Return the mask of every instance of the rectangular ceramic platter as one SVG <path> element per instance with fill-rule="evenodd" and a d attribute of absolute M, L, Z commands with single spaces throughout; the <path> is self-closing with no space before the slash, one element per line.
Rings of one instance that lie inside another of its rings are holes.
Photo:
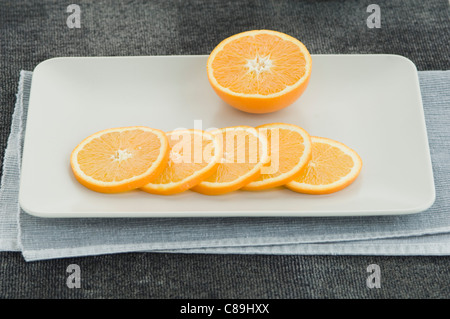
<path fill-rule="evenodd" d="M 426 209 L 435 201 L 435 191 L 421 97 L 416 68 L 410 60 L 396 55 L 314 55 L 312 76 L 306 92 L 290 107 L 274 113 L 262 115 L 249 114 L 236 110 L 222 102 L 212 89 L 207 79 L 206 68 L 207 56 L 98 57 L 50 59 L 39 64 L 34 71 L 24 145 L 20 193 L 20 206 L 30 214 L 43 217 L 196 217 L 253 216 L 361 216 L 417 213 Z M 280 188 L 259 192 L 236 191 L 225 195 L 208 196 L 189 191 L 174 196 L 159 196 L 137 191 L 119 194 L 102 194 L 88 190 L 79 184 L 72 174 L 69 161 L 70 153 L 79 142 L 91 134 L 107 128 L 142 125 L 168 131 L 179 128 L 200 128 L 205 129 L 239 125 L 255 126 L 272 122 L 283 122 L 296 124 L 304 128 L 313 136 L 329 137 L 348 145 L 359 153 L 363 161 L 362 173 L 353 184 L 339 192 L 327 195 L 307 195 Z"/>

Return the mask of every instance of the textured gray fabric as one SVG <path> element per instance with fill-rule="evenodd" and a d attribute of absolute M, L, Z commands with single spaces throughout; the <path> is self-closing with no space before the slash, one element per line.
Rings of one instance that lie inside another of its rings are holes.
<path fill-rule="evenodd" d="M 20 69 L 31 70 L 41 61 L 58 56 L 144 55 L 167 54 L 208 54 L 218 40 L 243 30 L 265 28 L 279 30 L 300 38 L 314 54 L 387 53 L 404 55 L 413 61 L 420 70 L 450 70 L 449 49 L 449 5 L 447 0 L 420 1 L 386 0 L 375 1 L 381 7 L 381 29 L 366 28 L 367 4 L 358 0 L 338 1 L 299 1 L 295 0 L 265 1 L 199 1 L 195 0 L 177 1 L 166 0 L 158 1 L 75 1 L 82 9 L 81 29 L 68 29 L 65 24 L 67 3 L 55 0 L 32 1 L 7 0 L 0 3 L 0 162 L 3 159 L 16 99 L 17 85 Z M 448 298 L 450 293 L 449 257 L 421 257 L 262 255 L 238 255 L 136 253 L 47 260 L 25 263 L 20 253 L 2 252 L 0 256 L 0 298 L 117 298 L 121 297 L 154 298 L 397 298 Z M 83 272 L 81 289 L 68 289 L 65 282 L 67 276 L 66 267 L 72 263 L 80 264 Z M 382 270 L 382 289 L 368 289 L 365 282 L 367 276 L 366 267 L 372 263 L 378 263 Z"/>
<path fill-rule="evenodd" d="M 21 212 L 17 203 L 19 174 L 17 163 L 20 159 L 20 151 L 23 128 L 23 120 L 26 116 L 32 73 L 24 70 L 19 83 L 18 101 L 13 118 L 11 145 L 8 145 L 4 165 L 4 181 L 6 190 L 0 189 L 0 197 L 7 197 L 0 202 L 7 207 L 0 211 L 0 224 L 10 230 L 19 221 L 16 233 L 10 231 L 11 241 L 19 240 L 16 245 L 23 253 L 26 260 L 32 260 L 125 252 L 158 250 L 182 252 L 223 253 L 316 254 L 417 255 L 450 255 L 450 218 L 448 182 L 450 178 L 450 153 L 441 151 L 448 149 L 450 139 L 448 127 L 449 119 L 444 112 L 450 103 L 450 71 L 421 71 L 419 76 L 428 131 L 433 165 L 435 167 L 436 203 L 426 212 L 411 215 L 338 218 L 169 218 L 145 219 L 49 219 L 37 218 Z M 9 232 L 1 232 L 5 237 Z M 16 202 L 17 207 L 11 209 Z"/>
<path fill-rule="evenodd" d="M 5 153 L 2 170 L 3 172 L 0 185 L 0 250 L 8 250 L 13 251 L 20 250 L 19 240 L 20 236 L 19 229 L 20 206 L 18 204 L 18 194 L 17 192 L 19 179 L 16 173 L 20 171 L 24 132 L 24 127 L 26 122 L 27 108 L 24 108 L 24 102 L 29 100 L 29 95 L 32 76 L 32 72 L 23 72 L 19 82 L 16 104 L 11 126 L 11 132 L 8 139 L 8 145 Z"/>

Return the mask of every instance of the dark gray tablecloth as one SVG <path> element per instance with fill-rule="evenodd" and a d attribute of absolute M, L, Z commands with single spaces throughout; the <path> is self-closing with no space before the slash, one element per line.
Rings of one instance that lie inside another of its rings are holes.
<path fill-rule="evenodd" d="M 208 54 L 220 40 L 232 34 L 251 29 L 275 29 L 297 37 L 315 54 L 388 53 L 404 55 L 413 61 L 420 70 L 449 70 L 449 1 L 376 1 L 381 10 L 381 28 L 369 29 L 366 23 L 368 2 L 358 1 L 148 1 L 78 1 L 81 11 L 81 28 L 69 29 L 66 23 L 68 3 L 57 1 L 43 1 L 30 3 L 25 1 L 5 1 L 0 3 L 0 158 L 2 159 L 8 136 L 20 69 L 33 70 L 38 63 L 51 57 L 65 56 L 158 55 Z M 0 298 L 117 298 L 122 297 L 173 298 L 450 298 L 449 257 L 313 256 L 207 255 L 136 253 L 53 260 L 25 263 L 20 253 L 4 252 L 0 254 Z M 79 264 L 82 271 L 82 288 L 70 290 L 66 284 L 68 264 Z M 366 284 L 369 264 L 378 264 L 381 270 L 382 288 L 370 290 Z"/>

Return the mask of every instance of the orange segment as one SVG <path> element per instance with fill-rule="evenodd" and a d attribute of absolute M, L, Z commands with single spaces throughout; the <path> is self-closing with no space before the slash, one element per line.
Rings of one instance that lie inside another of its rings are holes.
<path fill-rule="evenodd" d="M 307 48 L 298 40 L 281 32 L 266 30 L 254 30 L 237 34 L 222 41 L 211 53 L 207 62 L 207 68 L 208 78 L 215 92 L 227 103 L 243 111 L 254 113 L 263 113 L 272 112 L 283 108 L 291 104 L 301 96 L 308 84 L 311 72 L 312 60 Z"/>
<path fill-rule="evenodd" d="M 261 174 L 261 168 L 268 158 L 267 139 L 259 134 L 256 129 L 248 126 L 237 126 L 233 127 L 223 128 L 213 132 L 214 135 L 218 137 L 221 142 L 222 148 L 222 158 L 218 166 L 210 176 L 200 183 L 191 189 L 197 192 L 209 195 L 215 195 L 227 193 L 239 189 L 253 180 Z"/>
<path fill-rule="evenodd" d="M 148 183 L 160 173 L 166 164 L 169 153 L 168 141 L 164 132 L 156 129 L 140 126 L 107 129 L 94 134 L 83 140 L 73 151 L 71 155 L 71 166 L 76 179 L 83 185 L 92 190 L 107 193 L 113 193 L 125 191 L 140 187 Z"/>
<path fill-rule="evenodd" d="M 150 183 L 140 189 L 149 193 L 165 195 L 180 193 L 196 185 L 207 177 L 212 174 L 221 158 L 221 147 L 218 139 L 210 133 L 199 130 L 182 130 L 178 131 L 173 131 L 166 134 L 169 140 L 170 152 L 168 164 L 160 175 Z"/>
<path fill-rule="evenodd" d="M 286 187 L 296 192 L 312 194 L 326 194 L 336 192 L 348 186 L 356 179 L 360 172 L 362 167 L 362 161 L 358 154 L 353 150 L 347 146 L 339 142 L 327 138 L 319 137 L 311 137 L 312 143 L 312 158 L 298 176 L 292 181 L 287 183 Z"/>
<path fill-rule="evenodd" d="M 260 176 L 253 181 L 243 187 L 244 190 L 262 190 L 283 185 L 292 180 L 310 160 L 312 151 L 312 146 L 309 134 L 302 128 L 296 125 L 280 123 L 273 123 L 264 125 L 257 127 L 261 134 L 267 136 L 270 161 L 263 166 Z"/>

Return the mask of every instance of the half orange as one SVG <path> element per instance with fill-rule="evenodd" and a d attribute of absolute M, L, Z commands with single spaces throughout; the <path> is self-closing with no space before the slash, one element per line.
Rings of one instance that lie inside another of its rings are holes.
<path fill-rule="evenodd" d="M 253 113 L 265 113 L 277 111 L 290 105 L 300 97 L 308 85 L 312 67 L 312 60 L 309 52 L 303 43 L 291 36 L 280 32 L 268 30 L 253 30 L 234 35 L 224 40 L 213 49 L 207 61 L 207 70 L 208 78 L 215 92 L 228 104 L 242 111 Z"/>

